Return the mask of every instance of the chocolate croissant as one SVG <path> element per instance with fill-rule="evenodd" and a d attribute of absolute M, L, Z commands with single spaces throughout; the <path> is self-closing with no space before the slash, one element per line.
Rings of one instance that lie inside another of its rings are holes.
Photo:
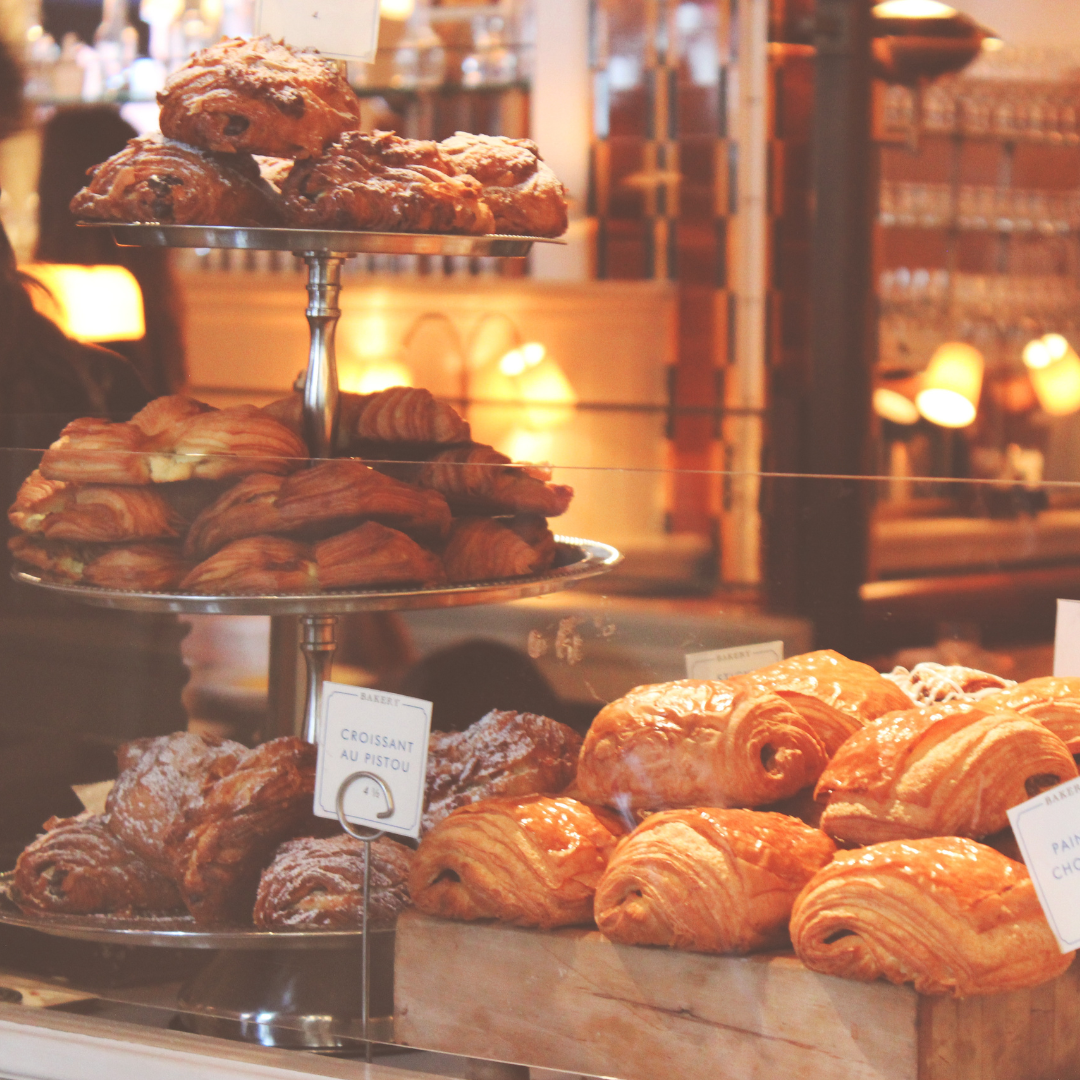
<path fill-rule="evenodd" d="M 1028 680 L 1005 691 L 983 699 L 981 704 L 989 708 L 1009 709 L 1036 720 L 1064 741 L 1073 755 L 1080 755 L 1080 677 L 1044 677 Z"/>
<path fill-rule="evenodd" d="M 727 681 L 736 687 L 757 688 L 779 695 L 812 725 L 831 756 L 846 738 L 872 720 L 889 712 L 911 708 L 911 702 L 900 689 L 869 666 L 849 659 L 832 650 L 822 650 L 793 657 Z"/>
<path fill-rule="evenodd" d="M 885 716 L 855 734 L 837 751 L 818 782 L 815 797 L 828 800 L 820 822 L 823 830 L 838 840 L 851 844 L 870 844 L 890 840 L 936 836 L 983 837 L 1007 826 L 1007 809 L 1078 774 L 1065 743 L 1035 720 L 981 702 L 971 705 L 957 703 L 906 711 Z"/>
<path fill-rule="evenodd" d="M 35 535 L 19 535 L 9 539 L 8 546 L 16 561 L 25 568 L 39 572 L 42 577 L 53 582 L 86 584 L 108 589 L 148 592 L 168 592 L 177 586 L 190 567 L 183 559 L 178 545 L 164 542 L 138 542 L 108 545 L 51 540 Z"/>
<path fill-rule="evenodd" d="M 834 856 L 835 846 L 825 834 L 781 814 L 735 809 L 692 809 L 667 811 L 649 816 L 618 848 L 598 886 L 595 901 L 596 926 L 612 941 L 626 944 L 661 945 L 707 953 L 747 953 L 781 946 L 787 941 L 787 928 L 793 903 L 805 884 Z"/>
<path fill-rule="evenodd" d="M 576 782 L 585 800 L 626 810 L 678 808 L 700 806 L 730 807 L 763 805 L 794 794 L 818 779 L 827 762 L 826 749 L 815 727 L 778 695 L 751 689 L 739 689 L 724 682 L 687 680 L 639 687 L 601 709 L 584 738 Z"/>
<path fill-rule="evenodd" d="M 70 204 L 71 213 L 78 219 L 116 222 L 191 225 L 252 226 L 280 224 L 277 196 L 261 177 L 257 163 L 249 154 L 214 154 L 154 133 L 130 140 L 126 147 L 91 171 L 89 183 L 76 194 Z"/>
<path fill-rule="evenodd" d="M 452 582 L 472 582 L 526 576 L 541 573 L 553 566 L 556 554 L 555 540 L 543 519 L 525 517 L 518 519 L 462 518 L 455 520 L 443 553 L 443 559 L 448 580 Z"/>
<path fill-rule="evenodd" d="M 415 906 L 426 913 L 461 920 L 494 919 L 520 926 L 537 926 L 544 929 L 592 922 L 594 891 L 625 827 L 615 815 L 569 798 L 537 795 L 523 798 L 494 798 L 467 805 L 453 812 L 426 835 L 415 855 L 409 879 L 409 890 Z"/>
<path fill-rule="evenodd" d="M 1026 868 L 990 848 L 966 839 L 949 837 L 888 842 L 840 854 L 814 876 L 795 902 L 789 930 L 797 956 L 813 971 L 870 982 L 883 977 L 896 984 L 910 982 L 920 994 L 949 994 L 958 997 L 1006 992 L 1035 986 L 1059 976 L 1071 965 L 1074 953 L 1062 954 L 1044 916 Z"/>

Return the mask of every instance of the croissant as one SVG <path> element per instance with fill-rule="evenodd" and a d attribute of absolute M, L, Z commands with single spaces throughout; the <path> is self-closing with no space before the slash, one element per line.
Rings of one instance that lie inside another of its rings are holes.
<path fill-rule="evenodd" d="M 585 800 L 628 810 L 713 806 L 756 806 L 793 795 L 819 777 L 827 762 L 826 750 L 814 726 L 776 694 L 734 687 L 724 682 L 687 680 L 638 687 L 601 709 L 586 735 L 578 765 L 577 784 Z"/>
<path fill-rule="evenodd" d="M 980 670 L 957 665 L 943 665 L 932 662 L 923 662 L 915 665 L 910 671 L 901 666 L 882 676 L 898 686 L 914 704 L 921 706 L 958 701 L 973 702 L 1016 686 L 1015 682 Z"/>
<path fill-rule="evenodd" d="M 556 544 L 543 519 L 498 520 L 489 518 L 461 518 L 454 521 L 443 556 L 447 577 L 451 582 L 471 582 L 524 576 L 541 573 L 553 565 L 556 553 Z"/>
<path fill-rule="evenodd" d="M 707 953 L 745 953 L 782 946 L 786 942 L 788 921 L 795 898 L 813 875 L 832 859 L 836 847 L 823 832 L 779 814 L 736 809 L 687 809 L 652 814 L 620 844 L 598 886 L 595 899 L 595 917 L 598 928 L 612 941 L 626 944 L 661 945 Z"/>
<path fill-rule="evenodd" d="M 1009 709 L 1036 720 L 1064 741 L 1073 755 L 1080 755 L 1080 677 L 1044 677 L 1026 681 L 1006 691 L 983 699 L 982 704 L 988 708 Z"/>
<path fill-rule="evenodd" d="M 10 522 L 22 532 L 40 534 L 50 539 L 87 542 L 119 542 L 143 539 L 165 539 L 178 537 L 184 524 L 179 515 L 161 495 L 148 487 L 119 487 L 92 485 L 75 485 L 62 481 L 47 481 L 36 469 L 23 483 L 8 514 Z"/>
<path fill-rule="evenodd" d="M 314 553 L 310 545 L 276 536 L 254 536 L 230 542 L 211 556 L 188 571 L 179 584 L 180 592 L 205 595 L 306 593 L 318 591 L 319 583 Z"/>
<path fill-rule="evenodd" d="M 469 442 L 471 438 L 470 426 L 450 405 L 439 401 L 425 388 L 393 387 L 383 391 L 367 395 L 342 395 L 342 424 L 351 438 L 378 443 L 404 443 L 444 445 Z"/>
<path fill-rule="evenodd" d="M 549 484 L 527 466 L 512 466 L 509 459 L 488 446 L 468 446 L 441 451 L 419 469 L 417 481 L 420 487 L 433 489 L 444 495 L 455 514 L 502 515 L 528 513 L 546 517 L 559 516 L 567 510 L 574 493 L 570 486 Z"/>
<path fill-rule="evenodd" d="M 883 843 L 855 851 L 841 852 L 807 884 L 795 903 L 789 930 L 798 957 L 813 971 L 867 981 L 883 977 L 896 984 L 910 982 L 920 994 L 982 995 L 1033 987 L 1061 975 L 1072 963 L 1073 953 L 1062 954 L 1045 919 L 1026 868 L 989 848 L 966 839 L 947 837 Z"/>
<path fill-rule="evenodd" d="M 165 395 L 152 400 L 131 418 L 130 422 L 145 435 L 154 439 L 178 424 L 200 415 L 219 411 L 212 406 L 200 401 L 181 395 Z"/>
<path fill-rule="evenodd" d="M 202 560 L 232 541 L 255 535 L 270 533 L 282 529 L 281 517 L 275 503 L 283 481 L 282 475 L 256 473 L 245 477 L 223 493 L 200 513 L 192 523 L 184 542 L 184 552 L 187 557 Z"/>
<path fill-rule="evenodd" d="M 728 680 L 733 686 L 759 688 L 779 695 L 812 725 L 831 756 L 846 738 L 872 720 L 888 712 L 911 708 L 911 702 L 900 689 L 869 666 L 849 659 L 832 650 L 822 650 L 797 656 Z"/>
<path fill-rule="evenodd" d="M 521 798 L 493 798 L 461 807 L 433 828 L 423 839 L 415 855 L 409 879 L 409 890 L 415 906 L 425 913 L 463 920 L 492 918 L 520 926 L 538 926 L 543 929 L 592 922 L 594 891 L 624 829 L 617 816 L 569 798 L 537 795 Z"/>
<path fill-rule="evenodd" d="M 270 865 L 262 871 L 254 911 L 254 925 L 264 929 L 299 927 L 321 927 L 337 929 L 357 929 L 361 928 L 365 851 L 365 844 L 346 834 L 327 838 L 306 837 L 287 841 L 279 847 Z M 374 924 L 392 924 L 397 914 L 410 904 L 407 881 L 413 855 L 410 849 L 387 838 L 382 838 L 371 843 L 370 916 Z"/>
<path fill-rule="evenodd" d="M 315 544 L 314 550 L 319 586 L 324 589 L 415 583 L 435 586 L 446 579 L 440 559 L 402 533 L 373 521 Z"/>
<path fill-rule="evenodd" d="M 82 418 L 65 425 L 59 437 L 43 455 L 39 468 L 40 473 L 45 479 L 100 484 L 141 485 L 151 483 L 148 436 L 132 423 L 113 423 L 99 418 Z"/>
<path fill-rule="evenodd" d="M 153 869 L 119 841 L 107 828 L 107 817 L 81 815 L 70 819 L 51 819 L 45 825 L 45 831 L 20 854 L 14 870 L 14 897 L 22 911 L 73 914 L 113 914 L 118 915 L 161 914 L 184 910 L 179 894 L 171 881 Z"/>
<path fill-rule="evenodd" d="M 960 703 L 905 711 L 885 716 L 853 735 L 834 756 L 818 782 L 815 797 L 829 800 L 821 819 L 821 829 L 838 840 L 851 844 L 870 844 L 888 840 L 934 836 L 983 837 L 1007 826 L 1007 809 L 1078 774 L 1066 745 L 1037 721 L 981 703 L 970 705 Z"/>
<path fill-rule="evenodd" d="M 112 545 L 75 543 L 64 541 L 47 540 L 38 536 L 19 535 L 9 539 L 8 546 L 17 562 L 38 571 L 48 580 L 63 583 L 82 583 L 109 589 L 152 592 L 166 592 L 178 585 L 189 568 L 182 558 L 178 545 L 161 542 L 129 543 Z"/>

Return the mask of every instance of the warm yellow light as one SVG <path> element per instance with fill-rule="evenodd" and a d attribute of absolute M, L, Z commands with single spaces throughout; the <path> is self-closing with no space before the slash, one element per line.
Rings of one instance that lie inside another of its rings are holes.
<path fill-rule="evenodd" d="M 873 7 L 873 14 L 880 18 L 910 18 L 914 19 L 933 18 L 950 18 L 957 14 L 956 9 L 935 0 L 885 0 Z"/>
<path fill-rule="evenodd" d="M 1070 347 L 1068 342 L 1061 334 L 1051 333 L 1043 336 L 1042 340 L 1052 361 L 1056 361 L 1062 359 L 1069 351 Z"/>
<path fill-rule="evenodd" d="M 348 351 L 365 360 L 381 360 L 392 352 L 390 329 L 387 317 L 379 312 L 370 312 L 362 315 L 354 321 L 350 319 L 346 332 Z"/>
<path fill-rule="evenodd" d="M 1025 366 L 1031 369 L 1040 369 L 1048 366 L 1054 361 L 1044 339 L 1034 339 L 1025 346 L 1022 356 Z"/>
<path fill-rule="evenodd" d="M 406 20 L 412 15 L 415 8 L 415 0 L 380 0 L 380 13 L 382 17 L 390 20 L 401 21 Z"/>
<path fill-rule="evenodd" d="M 538 342 L 528 342 L 507 352 L 499 361 L 499 368 L 502 373 L 509 377 L 519 376 L 529 369 L 538 365 L 543 361 L 546 355 L 546 349 L 544 345 Z"/>
<path fill-rule="evenodd" d="M 71 337 L 89 342 L 105 342 L 141 339 L 145 334 L 143 300 L 138 282 L 126 268 L 110 265 L 88 266 L 60 264 L 35 263 L 22 268 L 44 286 L 51 295 L 52 300 L 36 298 L 35 303 Z"/>
<path fill-rule="evenodd" d="M 872 402 L 874 410 L 882 418 L 901 425 L 913 425 L 919 420 L 919 412 L 914 402 L 902 393 L 887 387 L 880 387 L 874 390 Z"/>
<path fill-rule="evenodd" d="M 404 364 L 395 360 L 380 360 L 356 365 L 344 365 L 339 375 L 339 388 L 344 391 L 359 394 L 371 394 L 397 386 L 414 386 L 414 378 L 410 369 Z"/>
<path fill-rule="evenodd" d="M 982 50 L 988 52 L 996 52 L 1002 50 L 1005 46 L 1005 42 L 1001 38 L 995 37 L 983 38 L 981 45 Z"/>
<path fill-rule="evenodd" d="M 1070 415 L 1080 409 L 1080 358 L 1063 336 L 1059 334 L 1048 334 L 1026 346 L 1023 354 L 1036 396 L 1043 411 L 1054 416 Z M 1046 362 L 1032 363 L 1033 359 Z"/>
<path fill-rule="evenodd" d="M 527 369 L 517 380 L 521 396 L 531 406 L 525 410 L 525 423 L 534 430 L 540 431 L 566 425 L 572 418 L 577 396 L 561 367 L 553 359 L 548 358 Z"/>
<path fill-rule="evenodd" d="M 915 399 L 918 411 L 928 420 L 941 426 L 953 428 L 966 427 L 974 421 L 981 390 L 985 362 L 978 350 L 966 343 L 950 342 L 942 345 L 936 350 L 924 374 L 922 388 Z"/>

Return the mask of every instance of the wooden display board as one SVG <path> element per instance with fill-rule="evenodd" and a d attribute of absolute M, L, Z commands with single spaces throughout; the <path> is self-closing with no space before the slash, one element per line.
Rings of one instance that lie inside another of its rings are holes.
<path fill-rule="evenodd" d="M 863 1080 L 1077 1080 L 1080 1076 L 1080 972 L 1075 964 L 1059 979 L 1032 990 L 961 1000 L 919 996 L 909 987 L 851 981 L 809 972 L 791 953 L 735 958 L 612 944 L 596 931 L 573 929 L 544 932 L 490 924 L 457 923 L 412 912 L 398 918 L 395 966 L 395 1038 L 415 1047 L 625 1080 Z"/>

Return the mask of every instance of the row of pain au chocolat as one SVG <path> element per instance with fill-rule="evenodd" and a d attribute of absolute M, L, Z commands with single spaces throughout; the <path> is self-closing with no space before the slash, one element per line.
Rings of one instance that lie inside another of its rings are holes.
<path fill-rule="evenodd" d="M 558 552 L 546 519 L 566 512 L 573 494 L 569 487 L 552 484 L 543 469 L 515 465 L 490 447 L 473 443 L 468 423 L 424 389 L 399 387 L 369 395 L 343 395 L 336 453 L 354 455 L 312 464 L 301 434 L 302 403 L 296 395 L 261 409 L 246 405 L 219 410 L 182 396 L 158 398 L 124 424 L 90 417 L 70 423 L 23 484 L 8 514 L 17 531 L 8 544 L 18 564 L 51 580 L 114 589 L 205 594 L 307 593 L 333 589 L 488 581 L 538 574 L 552 567 Z"/>

